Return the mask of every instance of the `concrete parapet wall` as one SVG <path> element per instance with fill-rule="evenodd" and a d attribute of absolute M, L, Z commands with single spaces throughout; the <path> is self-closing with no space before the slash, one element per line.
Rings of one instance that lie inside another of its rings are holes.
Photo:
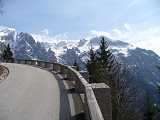
<path fill-rule="evenodd" d="M 110 89 L 107 85 L 103 83 L 89 84 L 85 78 L 77 71 L 71 66 L 64 65 L 57 63 L 53 63 L 41 61 L 35 60 L 25 60 L 18 59 L 10 61 L 12 62 L 20 64 L 26 64 L 30 65 L 37 66 L 47 69 L 56 73 L 61 73 L 64 78 L 65 79 L 70 80 L 75 82 L 75 91 L 80 94 L 84 94 L 85 98 L 84 99 L 84 105 L 86 120 L 112 120 L 112 113 L 111 96 Z"/>

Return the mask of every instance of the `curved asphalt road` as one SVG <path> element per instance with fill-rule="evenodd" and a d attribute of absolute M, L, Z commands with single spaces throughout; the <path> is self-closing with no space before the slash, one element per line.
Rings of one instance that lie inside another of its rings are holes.
<path fill-rule="evenodd" d="M 25 65 L 11 64 L 2 64 L 7 67 L 8 67 L 10 72 L 9 75 L 6 80 L 5 80 L 1 83 L 0 84 L 0 120 L 59 120 L 60 118 L 60 91 L 58 83 L 55 77 L 50 73 L 44 70 L 37 68 Z"/>

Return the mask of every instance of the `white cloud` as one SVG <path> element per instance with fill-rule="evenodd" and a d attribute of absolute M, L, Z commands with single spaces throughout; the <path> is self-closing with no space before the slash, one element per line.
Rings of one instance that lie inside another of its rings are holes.
<path fill-rule="evenodd" d="M 68 33 L 62 33 L 53 35 L 49 33 L 51 32 L 46 28 L 44 29 L 40 32 L 40 35 L 39 33 L 35 34 L 32 34 L 33 37 L 37 38 L 37 41 L 44 42 L 51 42 L 59 40 L 68 40 L 69 39 L 68 35 L 69 37 Z"/>
<path fill-rule="evenodd" d="M 131 31 L 131 26 L 127 23 L 125 23 L 124 26 L 128 31 Z"/>
<path fill-rule="evenodd" d="M 64 34 L 58 34 L 53 37 L 54 39 L 59 40 L 68 40 L 69 39 L 67 33 L 62 33 Z"/>
<path fill-rule="evenodd" d="M 46 29 L 43 33 L 45 34 L 31 34 L 36 41 L 43 42 L 54 43 L 58 43 L 60 41 L 75 41 L 77 40 L 72 40 L 67 36 L 69 36 L 68 33 L 57 34 L 55 35 L 50 35 L 48 30 Z"/>
<path fill-rule="evenodd" d="M 47 29 L 45 29 L 41 31 L 43 33 L 41 34 L 49 35 L 49 30 Z"/>
<path fill-rule="evenodd" d="M 153 50 L 155 52 L 159 55 L 160 55 L 160 26 L 153 26 L 147 27 L 145 26 L 150 26 L 146 23 L 139 25 L 133 25 L 126 23 L 122 26 L 124 27 L 118 28 L 112 29 L 112 30 L 108 32 L 104 31 L 98 31 L 94 30 L 90 31 L 90 34 L 85 38 L 87 39 L 94 38 L 92 37 L 99 36 L 106 36 L 114 40 L 121 40 L 129 43 L 137 47 L 144 48 L 149 50 Z M 41 42 L 56 43 L 63 40 L 64 41 L 68 41 L 66 42 L 73 41 L 79 41 L 77 40 L 71 40 L 68 33 L 59 34 L 52 36 L 49 35 L 49 33 L 48 29 L 45 29 L 43 30 L 45 34 L 40 35 L 38 34 L 32 34 L 33 36 L 36 40 Z"/>
<path fill-rule="evenodd" d="M 110 36 L 110 33 L 109 33 L 102 31 L 91 30 L 90 32 L 91 36 Z"/>
<path fill-rule="evenodd" d="M 128 24 L 124 24 L 124 27 L 119 29 L 114 29 L 109 32 L 99 31 L 91 31 L 91 35 L 93 35 L 93 34 L 98 36 L 103 35 L 108 37 L 112 39 L 126 41 L 124 42 L 128 42 L 138 47 L 144 48 L 149 50 L 153 50 L 155 52 L 159 55 L 160 55 L 160 26 L 148 27 L 145 26 L 137 27 L 133 25 Z"/>

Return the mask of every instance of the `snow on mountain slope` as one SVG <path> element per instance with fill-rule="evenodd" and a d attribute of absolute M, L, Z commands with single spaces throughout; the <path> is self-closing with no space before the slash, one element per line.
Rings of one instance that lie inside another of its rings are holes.
<path fill-rule="evenodd" d="M 46 49 L 47 51 L 50 47 L 51 49 L 51 50 L 55 52 L 55 56 L 59 59 L 60 59 L 60 56 L 64 55 L 68 49 L 78 48 L 77 54 L 84 54 L 88 52 L 91 47 L 92 46 L 95 50 L 99 48 L 99 44 L 101 37 L 92 37 L 94 38 L 88 37 L 87 39 L 77 40 L 68 40 L 64 38 L 65 39 L 58 38 L 54 36 L 51 36 L 43 34 L 42 35 L 36 34 L 28 34 L 31 35 L 36 42 L 40 42 Z M 139 44 L 131 43 L 131 44 L 118 40 L 113 40 L 107 37 L 105 37 L 106 41 L 109 43 L 111 48 L 115 50 L 114 54 L 118 54 L 121 53 L 125 56 L 127 57 L 128 55 L 128 50 L 134 49 L 138 46 L 140 46 Z M 16 38 L 18 33 L 14 28 L 2 27 L 0 27 L 0 42 L 5 42 L 7 45 L 9 42 L 13 50 L 14 49 L 17 43 L 17 40 L 20 38 Z M 157 47 L 155 48 L 153 47 L 153 43 L 152 44 L 152 49 L 150 50 L 157 51 L 158 48 Z M 148 48 L 145 48 L 145 44 L 142 48 L 143 48 L 147 49 Z M 86 60 L 86 56 L 85 58 L 81 58 L 85 60 Z M 154 45 L 154 46 L 158 46 L 156 45 Z M 160 53 L 156 53 L 159 54 L 160 54 Z M 151 48 L 150 46 L 149 48 Z"/>
<path fill-rule="evenodd" d="M 118 53 L 115 52 L 114 54 L 122 53 L 123 54 L 126 56 L 128 55 L 128 50 L 131 49 L 135 49 L 136 47 L 128 43 L 117 40 L 111 40 L 110 38 L 106 37 L 103 38 L 107 41 L 108 45 L 109 43 L 110 48 L 116 50 Z M 101 35 L 100 37 L 95 37 L 89 40 L 86 40 L 84 39 L 79 42 L 79 44 L 83 43 L 84 44 L 79 47 L 80 46 L 76 47 L 79 48 L 80 52 L 88 52 L 91 47 L 92 46 L 96 51 L 99 47 L 100 41 L 102 39 Z"/>
<path fill-rule="evenodd" d="M 15 33 L 17 31 L 13 28 L 4 27 L 0 26 L 0 36 L 4 36 L 10 34 L 8 33 L 13 33 L 14 32 Z"/>
<path fill-rule="evenodd" d="M 2 42 L 6 44 L 9 42 L 14 52 L 14 54 L 16 58 L 27 59 L 37 59 L 47 61 L 57 61 L 60 63 L 69 65 L 73 65 L 76 60 L 77 63 L 80 67 L 80 69 L 85 70 L 86 68 L 86 62 L 89 58 L 88 52 L 91 47 L 92 46 L 96 51 L 99 47 L 99 43 L 102 38 L 100 36 L 98 37 L 94 37 L 80 40 L 76 40 L 58 39 L 55 37 L 44 35 L 30 34 L 21 32 L 21 33 L 16 32 L 16 30 L 11 28 L 1 27 L 0 28 L 0 47 L 3 46 Z M 110 47 L 113 51 L 114 54 L 116 54 L 123 66 L 123 64 L 129 65 L 129 69 L 133 72 L 134 71 L 133 75 L 137 79 L 136 83 L 147 91 L 149 91 L 151 95 L 158 96 L 156 92 L 156 88 L 155 86 L 160 83 L 160 73 L 158 69 L 157 70 L 157 65 L 160 65 L 160 57 L 152 51 L 156 49 L 148 50 L 144 44 L 145 49 L 139 48 L 136 47 L 140 45 L 127 43 L 119 40 L 113 40 L 105 36 L 105 40 L 109 43 Z M 158 46 L 160 44 L 158 44 L 154 46 Z M 154 44 L 153 42 L 151 45 Z"/>
<path fill-rule="evenodd" d="M 45 47 L 40 42 L 36 42 L 32 36 L 30 34 L 21 32 L 19 33 L 15 31 L 17 30 L 10 28 L 4 27 L 0 27 L 0 46 L 4 46 L 2 47 L 0 49 L 0 53 L 3 49 L 5 45 L 10 44 L 12 50 L 14 54 L 14 57 L 20 59 L 35 59 L 47 61 L 56 61 L 55 53 L 48 48 L 46 51 Z"/>
<path fill-rule="evenodd" d="M 62 55 L 66 54 L 67 50 L 70 49 L 77 51 L 74 53 L 77 54 L 80 58 L 81 56 L 82 61 L 86 61 L 87 59 L 87 55 L 86 55 L 91 47 L 92 46 L 96 51 L 99 47 L 99 43 L 102 38 L 100 36 L 98 37 L 88 37 L 87 39 L 75 40 L 66 40 L 65 38 L 63 39 L 56 37 L 47 35 L 43 35 L 22 33 L 22 35 L 19 33 L 13 28 L 4 27 L 0 27 L 0 42 L 2 42 L 6 44 L 10 44 L 13 50 L 14 50 L 18 43 L 23 40 L 23 41 L 25 40 L 26 41 L 22 44 L 21 45 L 25 44 L 28 51 L 29 53 L 33 46 L 32 43 L 27 43 L 31 40 L 37 42 L 38 42 L 43 46 L 44 46 L 46 50 L 50 50 L 48 49 L 51 48 L 51 50 L 55 52 L 55 56 L 60 60 Z M 117 54 L 122 53 L 126 58 L 129 54 L 128 50 L 134 50 L 138 45 L 134 44 L 134 45 L 118 40 L 113 40 L 107 37 L 105 37 L 105 40 L 109 43 L 110 47 L 110 48 L 114 49 L 114 54 Z M 153 50 L 154 52 L 154 49 Z"/>
<path fill-rule="evenodd" d="M 58 39 L 58 40 L 53 37 L 48 36 L 44 35 L 40 35 L 32 34 L 32 35 L 35 40 L 40 42 L 43 43 L 46 48 L 46 49 L 51 48 L 55 53 L 57 57 L 58 58 L 64 54 L 68 50 L 66 49 L 78 48 L 79 52 L 76 54 L 80 54 L 85 53 L 89 51 L 91 47 L 92 46 L 95 50 L 99 48 L 99 44 L 101 37 L 95 37 L 91 39 L 74 40 L 68 40 Z M 128 54 L 128 49 L 135 49 L 136 47 L 125 42 L 119 41 L 120 40 L 115 41 L 117 40 L 112 40 L 106 37 L 105 36 L 106 41 L 110 44 L 111 48 L 113 48 L 117 50 L 118 50 L 119 53 L 123 53 L 126 57 Z"/>
<path fill-rule="evenodd" d="M 50 48 L 54 51 L 56 56 L 58 57 L 62 55 L 67 49 L 71 49 L 75 47 L 77 47 L 78 44 L 78 40 L 69 40 L 57 39 L 54 37 L 46 36 L 48 35 L 43 35 L 31 34 L 35 40 L 36 41 L 40 42 L 44 45 L 46 49 Z"/>
<path fill-rule="evenodd" d="M 47 51 L 51 48 L 51 49 L 55 54 L 55 56 L 59 62 L 62 61 L 65 63 L 62 59 L 65 54 L 70 54 L 70 52 L 67 52 L 69 49 L 74 50 L 77 52 L 72 52 L 76 55 L 73 55 L 79 57 L 80 61 L 86 62 L 88 58 L 88 55 L 87 55 L 91 47 L 92 46 L 96 51 L 99 47 L 99 43 L 102 38 L 100 36 L 98 37 L 89 38 L 80 40 L 68 40 L 59 38 L 52 36 L 41 34 L 43 35 L 33 34 L 28 34 L 22 35 L 22 37 L 19 36 L 19 34 L 14 28 L 0 27 L 0 42 L 4 42 L 6 44 L 10 43 L 11 47 L 14 50 L 12 51 L 17 51 L 18 47 L 15 47 L 20 43 L 19 41 L 26 39 L 25 44 L 26 48 L 26 55 L 27 53 L 29 57 L 30 56 L 32 52 L 32 47 L 35 45 L 31 45 L 28 40 L 29 39 L 33 39 L 29 36 L 32 36 L 35 41 L 36 42 L 40 42 L 42 46 L 44 46 Z M 136 45 L 132 45 L 128 43 L 121 41 L 117 40 L 113 40 L 107 37 L 105 37 L 105 39 L 109 44 L 112 49 L 114 49 L 114 54 L 117 54 L 122 53 L 126 58 L 129 54 L 128 53 L 128 50 L 135 49 L 136 47 Z M 23 56 L 22 54 L 21 56 Z"/>
<path fill-rule="evenodd" d="M 10 44 L 11 48 L 14 50 L 16 43 L 16 38 L 17 34 L 16 29 L 12 28 L 4 27 L 0 26 L 0 43 L 2 43 L 2 42 L 6 44 Z"/>

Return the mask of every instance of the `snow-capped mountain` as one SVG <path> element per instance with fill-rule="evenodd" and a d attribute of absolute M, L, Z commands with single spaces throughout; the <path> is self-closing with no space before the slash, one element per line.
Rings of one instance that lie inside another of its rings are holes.
<path fill-rule="evenodd" d="M 15 58 L 24 59 L 36 59 L 48 61 L 56 61 L 55 53 L 50 49 L 45 49 L 45 48 L 40 42 L 36 42 L 32 36 L 30 34 L 21 32 L 21 33 L 16 32 L 16 30 L 11 28 L 1 28 L 0 33 L 0 41 L 1 49 L 3 49 L 4 45 L 10 44 L 12 50 Z"/>
<path fill-rule="evenodd" d="M 73 49 L 78 56 L 80 56 L 82 61 L 85 62 L 87 58 L 86 54 L 87 54 L 91 47 L 92 46 L 95 50 L 99 48 L 99 44 L 101 37 L 95 37 L 91 39 L 72 40 L 58 40 L 53 37 L 53 38 L 48 36 L 42 35 L 38 35 L 32 34 L 33 38 L 37 41 L 39 41 L 44 45 L 46 49 L 51 48 L 55 53 L 56 57 L 60 63 L 62 61 L 61 57 L 67 53 L 68 49 L 70 50 Z M 135 47 L 134 46 L 129 44 L 125 42 L 123 42 L 119 40 L 114 40 L 114 41 L 106 37 L 105 38 L 108 43 L 109 43 L 110 47 L 116 50 L 117 50 L 118 53 L 123 53 L 126 57 L 128 54 L 128 49 L 135 49 Z M 116 55 L 116 52 L 115 53 Z"/>
<path fill-rule="evenodd" d="M 42 35 L 30 34 L 24 33 L 20 33 L 16 32 L 16 30 L 12 28 L 2 27 L 0 27 L 0 42 L 7 44 L 9 43 L 11 45 L 12 49 L 14 49 L 18 42 L 19 42 L 24 39 L 26 40 L 30 39 L 34 39 L 36 43 L 37 42 L 40 42 L 46 49 L 51 48 L 54 52 L 55 50 L 56 57 L 58 57 L 62 55 L 66 52 L 67 49 L 78 48 L 81 53 L 89 51 L 91 45 L 96 49 L 98 48 L 99 42 L 98 38 L 94 38 L 90 40 L 83 39 L 79 41 L 80 40 L 58 40 L 48 36 Z M 130 44 L 119 41 L 114 42 L 107 38 L 107 42 L 108 41 L 110 42 L 112 47 L 116 47 L 117 46 L 122 48 L 127 46 Z"/>
<path fill-rule="evenodd" d="M 78 40 L 69 40 L 59 39 L 52 37 L 44 35 L 42 35 L 32 34 L 32 35 L 35 40 L 36 41 L 41 42 L 46 49 L 51 48 L 53 52 L 54 51 L 56 56 L 58 60 L 59 62 L 60 60 L 60 56 L 61 56 L 68 50 L 66 49 L 71 49 L 77 47 L 78 43 Z"/>
<path fill-rule="evenodd" d="M 69 65 L 73 65 L 75 61 L 79 64 L 80 68 L 84 70 L 86 66 L 86 63 L 89 58 L 89 57 L 88 53 L 90 48 L 93 47 L 96 51 L 99 47 L 99 43 L 102 38 L 100 37 L 94 37 L 90 39 L 74 40 L 65 40 L 57 39 L 47 36 L 43 35 L 39 35 L 24 33 L 23 32 L 19 33 L 14 29 L 8 28 L 0 28 L 0 44 L 1 50 L 4 46 L 4 44 L 10 44 L 16 58 L 27 59 L 36 59 L 48 61 L 54 61 L 58 60 L 59 63 L 61 63 Z M 105 36 L 105 40 L 109 43 L 111 49 L 116 56 L 122 64 L 124 64 L 128 65 L 131 71 L 134 71 L 133 74 L 137 81 L 135 82 L 143 88 L 148 91 L 152 94 L 157 97 L 156 88 L 157 85 L 160 84 L 160 72 L 157 68 L 158 65 L 160 65 L 160 57 L 155 53 L 153 51 L 135 47 L 131 44 L 118 40 L 113 40 Z"/>

